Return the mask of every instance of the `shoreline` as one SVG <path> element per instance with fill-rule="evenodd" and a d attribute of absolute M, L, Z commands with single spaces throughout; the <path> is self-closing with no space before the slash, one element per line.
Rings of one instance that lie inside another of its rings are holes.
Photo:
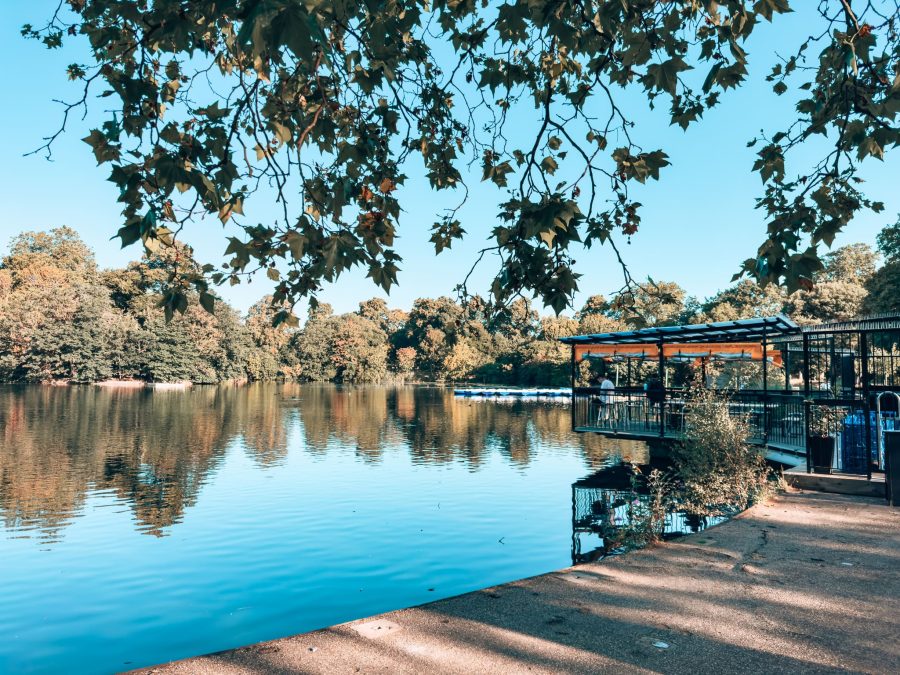
<path fill-rule="evenodd" d="M 791 491 L 753 508 L 722 524 L 672 542 L 514 582 L 289 637 L 131 671 L 140 675 L 198 673 L 376 673 L 645 672 L 780 672 L 900 672 L 900 618 L 888 598 L 900 598 L 900 576 L 895 573 L 900 554 L 900 510 L 866 497 Z"/>

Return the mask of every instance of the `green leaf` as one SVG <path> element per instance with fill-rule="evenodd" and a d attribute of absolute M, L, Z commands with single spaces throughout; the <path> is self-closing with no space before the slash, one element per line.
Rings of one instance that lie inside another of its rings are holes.
<path fill-rule="evenodd" d="M 141 224 L 138 222 L 133 222 L 120 228 L 117 233 L 116 237 L 120 238 L 122 243 L 121 246 L 124 248 L 140 240 L 141 236 Z"/>
<path fill-rule="evenodd" d="M 716 62 L 712 67 L 709 72 L 702 86 L 702 90 L 706 93 L 708 93 L 715 82 L 717 75 L 722 66 L 721 62 Z"/>
<path fill-rule="evenodd" d="M 681 57 L 676 56 L 660 64 L 652 64 L 647 68 L 647 72 L 652 81 L 659 90 L 665 91 L 674 96 L 676 93 L 678 82 L 678 74 L 691 68 Z"/>
<path fill-rule="evenodd" d="M 292 230 L 285 235 L 284 239 L 288 246 L 293 260 L 298 261 L 303 258 L 304 253 L 307 242 L 307 238 L 303 235 L 297 232 Z"/>
<path fill-rule="evenodd" d="M 215 313 L 215 298 L 212 294 L 205 292 L 201 292 L 199 295 L 199 303 L 208 313 L 213 314 Z"/>

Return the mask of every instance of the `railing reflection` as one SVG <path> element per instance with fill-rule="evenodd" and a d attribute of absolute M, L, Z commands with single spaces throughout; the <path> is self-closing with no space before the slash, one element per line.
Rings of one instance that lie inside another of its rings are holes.
<path fill-rule="evenodd" d="M 650 497 L 638 482 L 632 482 L 632 468 L 623 465 L 604 469 L 572 484 L 572 564 L 579 564 L 599 559 L 616 551 L 611 544 L 615 532 L 632 524 L 635 513 L 643 509 Z M 702 516 L 672 510 L 665 515 L 662 526 L 662 538 L 667 539 L 700 531 L 725 520 L 726 516 Z"/>

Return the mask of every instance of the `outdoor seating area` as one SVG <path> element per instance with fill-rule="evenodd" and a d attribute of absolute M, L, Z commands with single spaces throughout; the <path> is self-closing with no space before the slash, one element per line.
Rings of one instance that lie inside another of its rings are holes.
<path fill-rule="evenodd" d="M 662 327 L 561 338 L 571 347 L 572 429 L 578 432 L 592 432 L 625 438 L 679 440 L 685 435 L 685 412 L 689 403 L 691 386 L 721 391 L 731 414 L 742 417 L 750 428 L 750 443 L 804 460 L 810 470 L 847 472 L 870 476 L 884 470 L 883 431 L 894 429 L 900 400 L 900 356 L 900 316 L 869 317 L 840 323 L 800 326 L 784 315 L 724 322 Z M 809 447 L 822 445 L 816 438 L 832 439 L 824 444 L 831 457 L 811 456 Z"/>

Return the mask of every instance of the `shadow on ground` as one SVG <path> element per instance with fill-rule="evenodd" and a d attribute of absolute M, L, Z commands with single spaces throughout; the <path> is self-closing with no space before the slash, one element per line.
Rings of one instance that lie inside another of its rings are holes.
<path fill-rule="evenodd" d="M 719 526 L 662 546 L 316 632 L 148 669 L 160 673 L 551 673 L 636 672 L 695 673 L 750 672 L 769 673 L 900 672 L 900 600 L 900 509 L 888 509 L 881 500 L 819 493 L 790 493 Z"/>

